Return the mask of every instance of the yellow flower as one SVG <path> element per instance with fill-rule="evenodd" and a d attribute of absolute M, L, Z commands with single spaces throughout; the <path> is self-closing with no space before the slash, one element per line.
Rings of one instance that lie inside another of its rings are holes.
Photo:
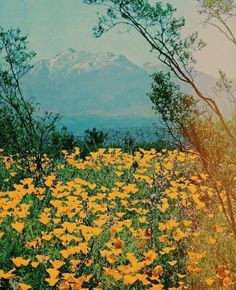
<path fill-rule="evenodd" d="M 50 277 L 51 278 L 53 278 L 51 279 L 57 278 L 60 272 L 56 269 L 52 268 L 49 268 L 45 270 L 48 272 L 48 273 Z"/>
<path fill-rule="evenodd" d="M 150 283 L 147 279 L 148 275 L 144 274 L 136 274 L 136 276 L 137 280 L 141 281 L 143 285 L 149 285 Z"/>
<path fill-rule="evenodd" d="M 62 282 L 58 285 L 58 289 L 61 290 L 69 290 L 70 288 L 70 287 L 69 283 L 68 283 L 64 281 Z"/>
<path fill-rule="evenodd" d="M 39 263 L 44 263 L 49 260 L 50 257 L 49 256 L 41 255 L 36 255 L 36 259 L 37 259 Z"/>
<path fill-rule="evenodd" d="M 163 243 L 167 241 L 168 237 L 167 235 L 162 235 L 158 237 L 158 240 Z"/>
<path fill-rule="evenodd" d="M 74 233 L 72 232 L 76 229 L 77 225 L 76 223 L 66 222 L 65 221 L 62 225 L 63 228 L 70 233 Z"/>
<path fill-rule="evenodd" d="M 137 281 L 137 277 L 135 276 L 129 275 L 125 275 L 124 278 L 124 283 L 126 284 L 130 284 L 131 285 Z"/>
<path fill-rule="evenodd" d="M 186 236 L 187 238 L 187 234 L 183 232 L 180 228 L 177 228 L 173 234 L 173 236 L 174 240 L 179 241 L 185 238 Z"/>
<path fill-rule="evenodd" d="M 31 262 L 31 266 L 34 268 L 37 268 L 39 264 L 39 262 Z"/>
<path fill-rule="evenodd" d="M 16 223 L 11 223 L 12 228 L 18 232 L 18 233 L 22 233 L 22 232 L 24 228 L 24 223 L 18 222 L 14 222 Z"/>
<path fill-rule="evenodd" d="M 19 283 L 18 286 L 19 286 L 21 290 L 27 290 L 33 288 L 31 286 L 24 283 Z"/>
<path fill-rule="evenodd" d="M 153 290 L 161 290 L 165 287 L 161 284 L 158 284 L 154 285 L 150 288 L 148 289 Z"/>
<path fill-rule="evenodd" d="M 120 280 L 122 277 L 117 270 L 106 268 L 108 267 L 103 267 L 103 268 L 105 272 L 108 276 L 112 276 L 115 280 Z"/>
<path fill-rule="evenodd" d="M 146 217 L 141 217 L 138 219 L 140 223 L 146 223 L 147 220 Z"/>
<path fill-rule="evenodd" d="M 132 265 L 137 263 L 137 259 L 135 255 L 133 254 L 135 253 L 127 253 L 127 257 L 129 261 Z"/>
<path fill-rule="evenodd" d="M 178 222 L 174 221 L 176 220 L 171 219 L 167 221 L 166 222 L 166 229 L 168 230 L 178 226 Z"/>
<path fill-rule="evenodd" d="M 146 265 L 149 265 L 153 263 L 157 256 L 157 254 L 152 250 L 147 251 L 149 252 L 144 253 Z"/>
<path fill-rule="evenodd" d="M 63 273 L 62 275 L 64 280 L 69 283 L 75 283 L 76 281 L 75 274 L 69 273 Z"/>
<path fill-rule="evenodd" d="M 12 273 L 16 270 L 14 268 L 13 270 L 9 270 L 11 271 L 5 273 L 3 270 L 0 270 L 0 278 L 7 279 L 7 280 L 11 279 L 15 277 L 15 274 Z"/>
<path fill-rule="evenodd" d="M 234 284 L 230 277 L 226 277 L 224 278 L 222 284 L 223 282 L 223 286 L 229 286 L 234 285 Z"/>
<path fill-rule="evenodd" d="M 64 262 L 59 260 L 57 260 L 51 261 L 50 259 L 50 262 L 53 268 L 56 269 L 57 269 L 61 268 L 64 264 Z"/>
<path fill-rule="evenodd" d="M 213 279 L 210 277 L 209 277 L 205 279 L 205 283 L 209 286 L 210 286 L 214 283 L 214 279 Z"/>
<path fill-rule="evenodd" d="M 211 237 L 208 238 L 208 242 L 211 246 L 212 245 L 216 244 L 217 240 L 215 238 Z"/>
<path fill-rule="evenodd" d="M 45 234 L 42 236 L 42 240 L 49 241 L 53 238 L 53 235 L 51 234 Z"/>
<path fill-rule="evenodd" d="M 157 278 L 163 274 L 164 272 L 162 266 L 158 265 L 153 269 L 153 274 L 152 272 L 153 277 Z"/>
<path fill-rule="evenodd" d="M 46 278 L 45 281 L 49 283 L 48 284 L 52 287 L 56 285 L 56 283 L 60 280 L 57 278 Z"/>
<path fill-rule="evenodd" d="M 183 274 L 177 274 L 177 276 L 181 279 L 182 279 L 187 276 Z"/>
<path fill-rule="evenodd" d="M 46 225 L 50 222 L 50 218 L 49 214 L 48 214 L 44 212 L 40 215 L 39 221 L 43 224 Z"/>
<path fill-rule="evenodd" d="M 170 171 L 172 171 L 174 166 L 175 165 L 171 162 L 167 162 L 165 165 L 165 168 Z"/>
<path fill-rule="evenodd" d="M 169 261 L 168 264 L 172 266 L 176 265 L 177 261 L 178 260 L 172 260 L 174 261 Z"/>
<path fill-rule="evenodd" d="M 162 198 L 164 199 L 161 199 L 162 205 L 159 205 L 158 208 L 162 213 L 165 213 L 169 207 L 169 204 L 167 199 L 166 198 Z"/>
<path fill-rule="evenodd" d="M 63 249 L 65 250 L 61 250 L 60 252 L 63 257 L 63 258 L 67 259 L 72 253 L 70 249 Z"/>
<path fill-rule="evenodd" d="M 12 260 L 14 264 L 18 267 L 23 266 L 21 265 L 26 266 L 29 264 L 30 260 L 31 259 L 25 259 L 21 257 L 15 257 L 17 258 L 13 258 Z"/>
<path fill-rule="evenodd" d="M 53 183 L 54 179 L 55 181 L 55 176 L 53 175 L 51 175 L 46 178 L 45 179 L 45 184 L 47 187 L 51 187 Z"/>
<path fill-rule="evenodd" d="M 161 256 L 162 255 L 167 254 L 175 249 L 175 247 L 166 247 L 164 248 L 160 251 Z"/>

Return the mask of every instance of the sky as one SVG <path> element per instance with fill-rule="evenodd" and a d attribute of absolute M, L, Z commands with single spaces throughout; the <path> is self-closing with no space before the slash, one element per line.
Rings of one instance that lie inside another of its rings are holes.
<path fill-rule="evenodd" d="M 81 0 L 0 0 L 0 25 L 5 29 L 12 27 L 20 27 L 23 33 L 27 34 L 31 49 L 37 53 L 37 59 L 47 59 L 57 54 L 70 48 L 92 52 L 110 51 L 116 54 L 122 54 L 128 57 L 132 61 L 140 65 L 146 62 L 157 62 L 150 52 L 150 48 L 141 37 L 134 32 L 121 34 L 116 30 L 111 31 L 100 38 L 94 38 L 92 34 L 92 28 L 96 24 L 98 7 L 85 5 Z M 173 3 L 177 9 L 177 15 L 185 17 L 187 22 L 184 33 L 188 34 L 194 31 L 198 31 L 201 38 L 207 42 L 208 46 L 201 52 L 196 55 L 197 63 L 196 69 L 203 71 L 216 77 L 219 68 L 225 71 L 229 77 L 236 78 L 236 71 L 235 67 L 236 51 L 235 47 L 220 33 L 213 27 L 203 25 L 203 20 L 199 14 L 196 0 L 170 0 L 169 2 Z M 234 26 L 236 29 L 236 20 Z"/>

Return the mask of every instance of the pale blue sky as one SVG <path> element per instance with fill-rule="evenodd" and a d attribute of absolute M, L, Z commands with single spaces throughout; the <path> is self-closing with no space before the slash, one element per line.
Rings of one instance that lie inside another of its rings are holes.
<path fill-rule="evenodd" d="M 92 35 L 92 28 L 96 21 L 96 15 L 97 7 L 88 6 L 82 3 L 82 0 L 0 0 L 0 25 L 5 28 L 12 27 L 20 27 L 24 33 L 28 34 L 31 48 L 37 52 L 37 59 L 48 58 L 71 47 L 76 49 L 94 52 L 103 51 L 109 51 L 120 54 L 123 54 L 136 63 L 141 64 L 147 61 L 156 61 L 150 54 L 149 49 L 144 40 L 134 33 L 126 33 L 121 35 L 114 31 L 110 32 L 99 39 L 95 39 Z M 208 47 L 197 56 L 198 62 L 197 68 L 210 74 L 217 75 L 218 68 L 222 68 L 231 76 L 236 78 L 235 62 L 236 56 L 236 49 L 219 33 L 212 27 L 204 28 L 202 24 L 202 20 L 197 12 L 197 5 L 195 0 L 169 0 L 177 7 L 179 15 L 184 15 L 187 20 L 186 33 L 197 30 L 202 38 L 208 42 Z"/>

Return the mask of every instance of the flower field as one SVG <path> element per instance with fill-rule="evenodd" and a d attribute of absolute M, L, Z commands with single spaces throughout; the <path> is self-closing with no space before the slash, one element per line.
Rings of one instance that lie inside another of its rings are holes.
<path fill-rule="evenodd" d="M 214 289 L 236 289 L 235 276 L 236 254 L 235 240 L 224 219 L 213 189 L 208 186 L 208 175 L 199 173 L 198 159 L 196 155 L 164 150 L 162 152 L 139 150 L 133 154 L 124 153 L 119 149 L 100 149 L 81 160 L 79 147 L 71 153 L 64 151 L 64 161 L 54 165 L 53 170 L 48 169 L 52 161 L 45 159 L 44 169 L 45 173 L 43 177 L 26 177 L 19 180 L 17 164 L 2 152 L 0 164 L 1 177 L 0 190 L 0 289 L 62 289 L 149 289 L 153 290 Z"/>

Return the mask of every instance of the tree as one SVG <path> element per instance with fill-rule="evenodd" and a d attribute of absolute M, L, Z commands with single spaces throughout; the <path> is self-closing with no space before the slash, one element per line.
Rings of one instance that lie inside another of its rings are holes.
<path fill-rule="evenodd" d="M 19 155 L 21 160 L 28 169 L 30 169 L 30 162 L 34 160 L 37 170 L 41 172 L 43 159 L 46 152 L 46 147 L 50 142 L 51 133 L 55 130 L 56 121 L 59 117 L 47 112 L 42 116 L 38 116 L 36 108 L 30 100 L 24 97 L 21 88 L 21 80 L 29 71 L 32 67 L 31 62 L 35 55 L 35 53 L 29 50 L 26 36 L 22 36 L 20 29 L 10 29 L 5 31 L 0 26 L 0 113 L 1 135 L 0 144 L 7 152 Z"/>
<path fill-rule="evenodd" d="M 161 1 L 157 1 L 155 5 L 143 0 L 83 0 L 87 4 L 100 5 L 104 7 L 106 12 L 100 15 L 97 26 L 94 27 L 94 35 L 98 37 L 116 26 L 120 24 L 127 25 L 135 30 L 148 42 L 151 47 L 152 51 L 159 61 L 165 64 L 177 78 L 186 83 L 193 89 L 197 97 L 205 103 L 215 114 L 219 119 L 228 135 L 236 146 L 236 139 L 225 121 L 222 113 L 214 99 L 205 95 L 193 80 L 192 73 L 196 61 L 193 56 L 193 52 L 203 48 L 206 44 L 201 40 L 199 40 L 197 32 L 191 34 L 187 37 L 182 37 L 182 30 L 185 25 L 185 18 L 175 18 L 176 9 L 168 2 L 165 6 Z"/>
<path fill-rule="evenodd" d="M 85 130 L 85 134 L 84 139 L 86 144 L 91 148 L 94 147 L 95 149 L 97 145 L 104 143 L 106 136 L 106 135 L 102 130 L 98 130 L 95 128 L 91 129 L 87 129 Z"/>
<path fill-rule="evenodd" d="M 200 8 L 199 12 L 206 17 L 205 22 L 207 24 L 209 24 L 215 27 L 229 40 L 235 45 L 236 45 L 236 37 L 234 32 L 229 23 L 232 18 L 236 16 L 236 4 L 234 0 L 197 0 L 200 6 Z"/>
<path fill-rule="evenodd" d="M 236 11 L 236 4 L 235 0 L 197 0 L 199 7 L 199 13 L 205 17 L 204 21 L 206 25 L 210 25 L 216 28 L 220 32 L 236 47 L 236 33 L 233 28 L 232 21 L 235 21 Z M 216 92 L 219 93 L 223 92 L 227 95 L 228 99 L 233 107 L 234 112 L 236 108 L 236 97 L 233 90 L 232 86 L 232 82 L 227 78 L 226 73 L 219 69 L 219 79 L 216 84 Z"/>
<path fill-rule="evenodd" d="M 226 219 L 236 238 L 236 223 L 234 207 L 235 193 L 235 170 L 236 150 L 225 131 L 224 131 L 220 122 L 216 122 L 209 113 L 199 106 L 198 102 L 191 96 L 183 94 L 179 86 L 175 85 L 169 73 L 158 72 L 153 75 L 154 81 L 151 92 L 149 96 L 154 105 L 154 110 L 159 114 L 169 130 L 174 139 L 179 143 L 182 150 L 185 150 L 183 144 L 186 140 L 199 156 L 205 171 L 208 175 L 219 201 Z M 236 120 L 232 119 L 228 124 L 232 131 L 236 129 Z M 214 201 L 213 206 L 218 203 Z"/>
<path fill-rule="evenodd" d="M 153 104 L 154 111 L 160 115 L 165 127 L 167 127 L 168 131 L 176 142 L 179 148 L 183 151 L 185 150 L 184 141 L 183 136 L 186 136 L 187 132 L 187 126 L 192 126 L 200 114 L 197 105 L 198 102 L 190 95 L 186 95 L 181 92 L 180 86 L 175 84 L 172 79 L 170 72 L 166 73 L 162 72 L 153 73 L 153 82 L 151 92 L 148 94 Z"/>
<path fill-rule="evenodd" d="M 65 150 L 70 151 L 75 147 L 78 142 L 73 134 L 69 132 L 68 131 L 66 127 L 62 127 L 62 128 L 59 132 L 59 129 L 52 133 L 51 140 L 51 145 L 53 146 L 50 146 L 51 152 L 49 153 L 48 151 L 48 154 L 54 158 L 59 158 L 62 154 L 62 150 Z"/>

